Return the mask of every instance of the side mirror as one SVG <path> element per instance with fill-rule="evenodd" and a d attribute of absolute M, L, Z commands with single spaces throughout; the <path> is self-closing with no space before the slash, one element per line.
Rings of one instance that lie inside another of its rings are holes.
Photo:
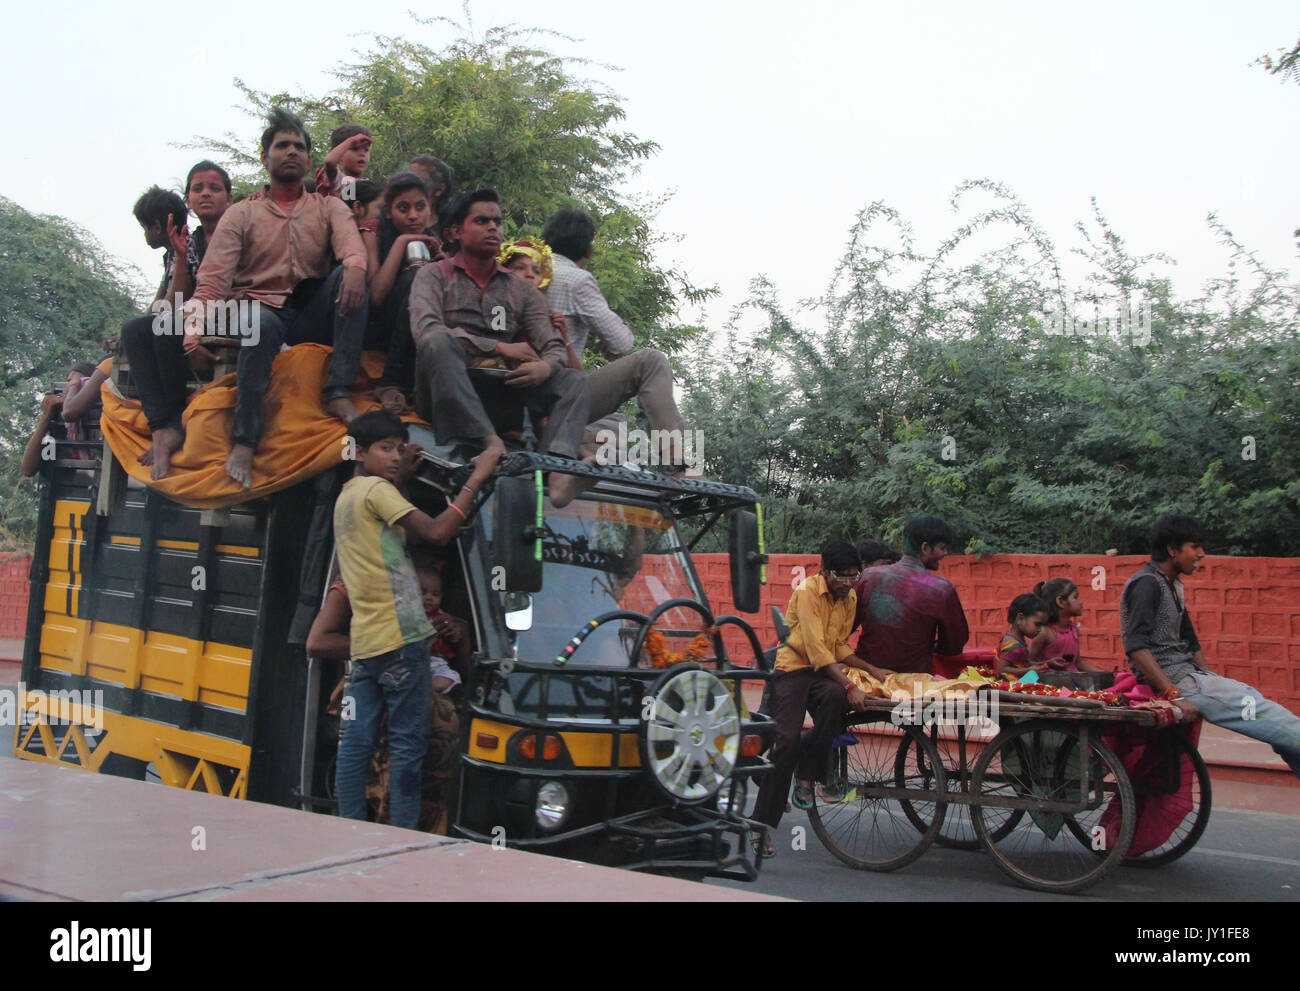
<path fill-rule="evenodd" d="M 503 585 L 497 586 L 508 592 L 536 592 L 541 590 L 543 567 L 540 552 L 541 535 L 537 519 L 540 504 L 535 476 L 501 477 L 496 481 L 493 544 L 494 564 L 502 569 Z"/>
<path fill-rule="evenodd" d="M 759 550 L 758 520 L 756 514 L 747 510 L 732 510 L 729 514 L 729 551 L 732 600 L 738 612 L 756 613 L 760 610 L 761 570 L 767 559 Z"/>
<path fill-rule="evenodd" d="M 522 632 L 530 630 L 532 626 L 532 598 L 530 594 L 525 592 L 507 592 L 504 599 L 505 623 L 508 630 L 516 632 Z"/>
<path fill-rule="evenodd" d="M 790 629 L 786 620 L 780 608 L 776 605 L 772 605 L 771 610 L 776 634 L 780 643 L 785 644 L 789 637 L 790 633 Z"/>

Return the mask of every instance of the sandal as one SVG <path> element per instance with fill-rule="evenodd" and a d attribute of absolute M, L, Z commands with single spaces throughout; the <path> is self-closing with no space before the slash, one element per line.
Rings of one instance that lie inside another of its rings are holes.
<path fill-rule="evenodd" d="M 774 857 L 776 852 L 774 842 L 769 832 L 753 831 L 751 838 L 751 842 L 756 858 L 767 859 Z"/>
<path fill-rule="evenodd" d="M 842 783 L 821 784 L 817 789 L 818 798 L 825 804 L 838 804 L 844 802 L 846 797 L 846 790 Z"/>
<path fill-rule="evenodd" d="M 793 791 L 792 802 L 795 808 L 802 810 L 808 810 L 812 808 L 815 802 L 814 794 L 811 786 L 804 784 L 796 784 Z"/>

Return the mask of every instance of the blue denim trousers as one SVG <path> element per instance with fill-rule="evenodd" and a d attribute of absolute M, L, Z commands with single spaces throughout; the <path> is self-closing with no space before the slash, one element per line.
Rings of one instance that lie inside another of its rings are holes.
<path fill-rule="evenodd" d="M 1300 778 L 1300 718 L 1281 705 L 1266 698 L 1256 689 L 1244 683 L 1206 672 L 1195 671 L 1180 679 L 1177 686 L 1182 696 L 1196 705 L 1205 719 L 1211 723 L 1269 744 L 1286 762 L 1296 776 Z"/>
<path fill-rule="evenodd" d="M 235 443 L 256 449 L 264 427 L 264 402 L 274 360 L 283 344 L 292 345 L 308 342 L 327 344 L 333 348 L 329 376 L 322 390 L 322 402 L 349 396 L 359 374 L 363 340 L 369 312 L 368 300 L 357 310 L 345 317 L 340 314 L 336 303 L 344 272 L 340 264 L 321 282 L 302 283 L 282 308 L 260 305 L 256 345 L 249 342 L 240 348 L 237 363 L 236 403 L 232 435 Z"/>
<path fill-rule="evenodd" d="M 391 825 L 412 829 L 418 826 L 421 797 L 421 771 L 428 744 L 432 691 L 427 642 L 421 641 L 385 654 L 359 661 L 353 660 L 343 700 L 344 729 L 337 760 L 336 787 L 341 817 L 366 821 L 365 774 L 374 751 L 381 714 L 387 709 L 390 758 L 389 781 L 389 817 Z"/>

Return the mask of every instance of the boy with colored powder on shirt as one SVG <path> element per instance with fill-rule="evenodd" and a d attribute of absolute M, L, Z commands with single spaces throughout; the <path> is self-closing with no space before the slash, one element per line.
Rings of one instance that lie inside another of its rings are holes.
<path fill-rule="evenodd" d="M 865 570 L 856 585 L 857 609 L 854 626 L 862 630 L 854 651 L 860 668 L 882 681 L 894 672 L 932 673 L 932 654 L 952 655 L 962 653 L 969 637 L 969 629 L 956 588 L 936 573 L 955 538 L 943 519 L 925 514 L 908 519 L 903 530 L 905 556 L 895 564 Z"/>
<path fill-rule="evenodd" d="M 415 829 L 419 820 L 421 769 L 427 747 L 431 696 L 428 646 L 436 631 L 425 614 L 420 588 L 402 530 L 432 544 L 445 545 L 454 538 L 479 488 L 494 470 L 500 457 L 491 450 L 476 458 L 473 474 L 444 511 L 433 519 L 410 504 L 394 485 L 404 460 L 416 457 L 419 448 L 407 445 L 407 428 L 394 414 L 376 410 L 356 417 L 348 428 L 357 448 L 357 474 L 343 487 L 335 506 L 334 527 L 340 570 L 351 604 L 350 645 L 351 662 L 343 709 L 345 726 L 338 754 L 336 781 L 341 816 L 366 820 L 365 772 L 375 745 L 381 708 L 388 713 L 390 756 L 390 822 L 396 826 Z"/>

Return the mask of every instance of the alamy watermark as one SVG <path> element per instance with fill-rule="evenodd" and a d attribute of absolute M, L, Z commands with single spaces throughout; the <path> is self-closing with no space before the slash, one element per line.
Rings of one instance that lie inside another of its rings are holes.
<path fill-rule="evenodd" d="M 195 334 L 238 338 L 241 346 L 255 347 L 260 341 L 261 302 L 257 300 L 191 300 L 187 303 L 178 292 L 173 300 L 161 299 L 151 305 L 150 312 L 154 314 L 152 329 L 156 336 Z"/>
<path fill-rule="evenodd" d="M 104 728 L 103 713 L 103 690 L 65 690 L 45 691 L 38 689 L 27 689 L 25 682 L 19 682 L 15 688 L 0 689 L 0 726 L 25 726 L 43 722 L 48 725 L 82 725 L 101 732 Z M 62 712 L 79 710 L 80 719 L 63 719 Z M 36 707 L 43 702 L 47 702 L 43 716 Z"/>
<path fill-rule="evenodd" d="M 1099 308 L 1090 316 L 1082 316 L 1071 310 L 1053 310 L 1043 316 L 1042 325 L 1047 336 L 1113 337 L 1121 341 L 1127 339 L 1130 346 L 1145 347 L 1151 341 L 1151 308 L 1149 300 L 1144 300 L 1135 308 L 1131 302 L 1126 311 L 1118 307 L 1106 311 Z"/>
<path fill-rule="evenodd" d="M 704 442 L 702 430 L 665 430 L 656 428 L 647 431 L 636 428 L 629 431 L 625 422 L 619 422 L 617 430 L 606 428 L 596 431 L 596 464 L 608 467 L 629 464 L 641 467 L 651 466 L 682 467 L 686 476 L 700 477 L 704 469 Z"/>
<path fill-rule="evenodd" d="M 928 729 L 934 726 L 998 726 L 999 704 L 997 694 L 990 692 L 978 692 L 946 697 L 941 692 L 931 691 L 915 696 L 904 691 L 895 691 L 891 697 L 895 704 L 891 710 L 890 719 L 894 726 L 920 726 Z"/>

